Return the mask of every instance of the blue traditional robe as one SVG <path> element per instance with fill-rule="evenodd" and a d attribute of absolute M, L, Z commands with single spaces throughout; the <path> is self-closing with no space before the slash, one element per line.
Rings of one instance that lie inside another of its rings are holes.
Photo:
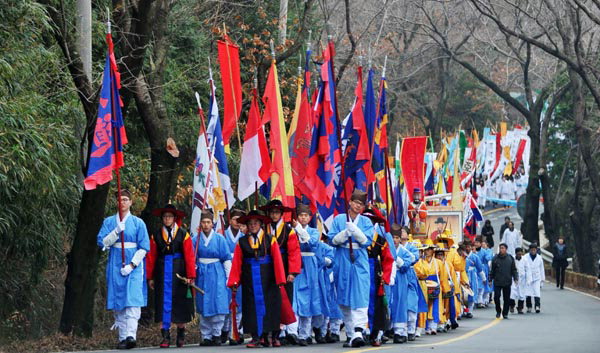
<path fill-rule="evenodd" d="M 319 271 L 319 281 L 318 279 L 322 316 L 341 319 L 342 316 L 337 303 L 334 286 L 331 282 L 330 277 L 332 273 L 334 253 L 334 249 L 329 245 L 319 241 L 316 247 L 316 256 L 318 261 Z M 326 260 L 327 257 L 331 262 L 328 266 Z"/>
<path fill-rule="evenodd" d="M 390 311 L 392 323 L 406 323 L 408 320 L 408 303 L 409 281 L 409 273 L 416 258 L 412 253 L 403 246 L 399 244 L 398 247 L 394 247 L 396 256 L 403 259 L 404 263 L 399 269 L 394 262 L 394 266 L 397 268 L 395 276 L 395 281 L 394 286 L 391 287 L 391 292 Z"/>
<path fill-rule="evenodd" d="M 414 257 L 414 261 L 412 262 L 410 267 L 407 272 L 408 285 L 407 306 L 407 310 L 412 312 L 419 313 L 428 312 L 428 306 L 423 292 L 419 284 L 419 282 L 414 269 L 414 265 L 419 259 L 420 254 L 418 249 L 414 246 L 410 244 L 406 244 L 406 249 L 412 253 Z"/>
<path fill-rule="evenodd" d="M 110 247 L 106 269 L 107 297 L 107 310 L 122 310 L 128 307 L 143 307 L 147 305 L 147 290 L 145 270 L 145 261 L 143 261 L 127 276 L 122 276 L 120 272 L 122 267 L 121 240 L 119 235 L 119 239 Z M 142 249 L 149 253 L 150 249 L 150 241 L 145 223 L 137 217 L 130 214 L 125 217 L 124 243 L 125 241 L 125 264 L 129 264 L 137 250 Z M 105 219 L 99 232 L 97 238 L 97 243 L 100 247 L 104 247 L 103 239 L 117 227 L 117 214 Z"/>
<path fill-rule="evenodd" d="M 479 287 L 483 285 L 479 273 L 483 271 L 483 267 L 480 258 L 476 253 L 472 252 L 466 257 L 466 271 L 469 278 L 469 282 L 472 290 L 475 296 L 477 295 Z M 469 295 L 468 301 L 470 302 L 476 299 Z"/>
<path fill-rule="evenodd" d="M 371 245 L 373 237 L 373 226 L 371 221 L 366 217 L 358 214 L 354 222 L 367 238 L 363 245 L 358 243 L 351 237 L 339 245 L 333 245 L 335 248 L 335 253 L 333 271 L 338 305 L 348 306 L 352 309 L 367 308 L 369 304 L 370 278 L 370 271 L 367 251 L 367 247 Z M 346 230 L 346 214 L 338 214 L 334 219 L 328 235 L 329 239 L 332 240 L 339 233 Z M 353 251 L 354 261 L 351 261 L 349 249 L 349 241 L 353 241 Z"/>
<path fill-rule="evenodd" d="M 489 263 L 492 259 L 493 257 L 493 253 L 492 249 L 487 249 L 481 248 L 477 253 L 480 259 L 483 269 L 486 278 L 489 278 L 489 271 L 490 273 Z M 488 280 L 486 283 L 482 283 L 483 288 L 485 293 L 489 293 L 492 292 L 491 284 L 490 284 Z"/>
<path fill-rule="evenodd" d="M 223 264 L 224 262 L 232 259 L 231 252 L 226 240 L 224 237 L 214 231 L 207 237 L 203 232 L 193 238 L 195 250 L 199 239 L 196 255 L 197 259 L 197 266 L 196 285 L 206 293 L 197 293 L 196 298 L 196 311 L 200 314 L 206 317 L 229 314 L 229 307 L 230 293 L 226 286 L 227 276 Z"/>
<path fill-rule="evenodd" d="M 320 289 L 318 285 L 319 281 L 319 263 L 316 252 L 319 242 L 320 235 L 317 229 L 309 227 L 305 228 L 311 238 L 305 243 L 300 243 L 300 249 L 302 257 L 302 271 L 295 279 L 293 283 L 293 288 L 294 292 L 292 304 L 293 309 L 296 315 L 303 317 L 308 317 L 317 316 L 322 314 L 322 307 Z"/>

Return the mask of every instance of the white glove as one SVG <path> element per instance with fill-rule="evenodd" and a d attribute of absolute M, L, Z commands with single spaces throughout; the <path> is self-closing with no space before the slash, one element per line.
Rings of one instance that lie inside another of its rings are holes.
<path fill-rule="evenodd" d="M 295 227 L 295 231 L 298 236 L 299 242 L 302 243 L 306 243 L 310 240 L 310 236 L 306 230 L 302 228 L 303 227 L 299 224 Z"/>
<path fill-rule="evenodd" d="M 231 260 L 227 260 L 223 262 L 223 266 L 225 271 L 226 277 L 228 279 L 229 279 L 230 271 L 231 273 L 232 264 Z"/>
<path fill-rule="evenodd" d="M 104 246 L 102 251 L 106 250 L 116 242 L 119 237 L 119 234 L 115 231 L 113 231 L 103 238 L 102 242 Z"/>
<path fill-rule="evenodd" d="M 330 258 L 326 257 L 325 256 L 324 261 L 325 265 L 327 266 L 331 265 L 332 261 Z"/>
<path fill-rule="evenodd" d="M 358 227 L 352 222 L 348 221 L 347 223 L 346 221 L 346 227 L 349 232 L 353 235 L 355 235 L 357 231 L 359 231 Z"/>
<path fill-rule="evenodd" d="M 125 222 L 123 221 L 119 222 L 118 222 L 116 227 L 114 231 L 118 234 L 124 231 L 125 229 Z"/>
<path fill-rule="evenodd" d="M 133 271 L 133 266 L 132 268 L 131 264 L 129 264 L 123 267 L 122 267 L 120 271 L 122 276 L 126 277 L 127 276 Z"/>
<path fill-rule="evenodd" d="M 366 243 L 368 239 L 367 238 L 366 236 L 360 229 L 356 228 L 355 232 L 353 234 L 355 240 L 362 245 Z"/>
<path fill-rule="evenodd" d="M 142 249 L 138 249 L 134 255 L 131 261 L 135 266 L 139 266 L 146 254 L 146 250 Z"/>
<path fill-rule="evenodd" d="M 399 268 L 400 268 L 404 265 L 404 261 L 401 257 L 397 257 L 395 261 L 396 262 L 396 266 Z"/>
<path fill-rule="evenodd" d="M 486 283 L 487 281 L 487 279 L 484 272 L 482 270 L 479 274 L 480 277 L 483 282 Z"/>
<path fill-rule="evenodd" d="M 389 285 L 390 287 L 395 285 L 395 276 L 391 278 L 390 281 Z"/>
<path fill-rule="evenodd" d="M 332 243 L 335 245 L 339 245 L 344 243 L 349 236 L 349 232 L 346 230 L 344 230 L 335 235 L 333 239 L 332 238 Z"/>
<path fill-rule="evenodd" d="M 329 277 L 330 283 L 333 283 L 334 281 L 334 277 L 333 272 L 330 272 Z"/>

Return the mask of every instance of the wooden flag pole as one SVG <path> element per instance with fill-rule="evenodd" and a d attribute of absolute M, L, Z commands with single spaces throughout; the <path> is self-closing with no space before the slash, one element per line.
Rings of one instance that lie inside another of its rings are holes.
<path fill-rule="evenodd" d="M 120 168 L 116 168 L 115 172 L 117 181 L 117 196 L 118 208 L 119 222 L 123 220 L 123 214 L 121 210 L 121 187 Z M 111 95 L 111 113 L 112 117 L 111 120 L 114 121 L 116 117 L 115 104 L 114 99 L 114 86 L 112 83 L 115 79 L 114 74 L 112 68 L 109 69 L 111 77 L 110 93 Z M 112 128 L 113 140 L 113 149 L 116 155 L 117 152 L 117 146 L 120 145 L 120 132 L 116 129 L 115 125 L 111 123 Z M 124 231 L 121 231 L 120 233 L 122 268 L 125 264 Z M 111 34 L 110 12 L 107 6 L 107 34 Z M 117 143 L 117 138 L 119 139 L 119 143 Z M 110 46 L 109 49 L 110 52 Z"/>

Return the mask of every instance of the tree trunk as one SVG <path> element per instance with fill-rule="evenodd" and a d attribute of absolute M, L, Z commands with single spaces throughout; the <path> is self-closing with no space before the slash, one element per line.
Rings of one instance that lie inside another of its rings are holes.
<path fill-rule="evenodd" d="M 109 188 L 108 182 L 94 190 L 84 191 L 81 202 L 78 217 L 78 221 L 72 248 L 67 257 L 68 270 L 65 282 L 65 296 L 60 323 L 60 331 L 65 334 L 72 332 L 76 335 L 88 337 L 92 335 L 94 319 L 94 300 L 96 289 L 97 270 L 100 251 L 97 245 L 97 233 L 103 222 L 105 206 Z"/>
<path fill-rule="evenodd" d="M 531 142 L 530 155 L 530 167 L 528 184 L 526 192 L 526 204 L 525 215 L 521 229 L 524 239 L 537 242 L 539 245 L 539 232 L 538 228 L 539 208 L 539 200 L 541 192 L 539 185 L 540 179 L 538 172 L 540 168 L 539 158 L 540 148 L 539 125 L 539 119 L 533 118 L 527 120 L 530 122 L 530 129 L 528 133 Z"/>
<path fill-rule="evenodd" d="M 576 256 L 578 268 L 575 269 L 581 272 L 594 275 L 596 271 L 594 264 L 593 248 L 590 240 L 591 228 L 591 223 L 595 202 L 595 196 L 588 192 L 585 196 L 584 201 L 580 200 L 580 196 L 582 192 L 582 179 L 583 169 L 580 158 L 578 164 L 578 170 L 576 180 L 575 190 L 572 202 L 570 217 L 572 231 L 574 239 Z"/>

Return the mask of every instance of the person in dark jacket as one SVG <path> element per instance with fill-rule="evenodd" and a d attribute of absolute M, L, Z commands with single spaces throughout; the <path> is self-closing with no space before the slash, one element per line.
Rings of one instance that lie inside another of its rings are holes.
<path fill-rule="evenodd" d="M 555 270 L 556 276 L 556 287 L 564 290 L 565 272 L 568 265 L 568 255 L 564 237 L 560 236 L 557 241 L 553 247 L 553 259 L 552 264 Z"/>
<path fill-rule="evenodd" d="M 507 253 L 507 246 L 504 242 L 499 245 L 500 252 L 492 259 L 492 265 L 490 271 L 490 279 L 494 281 L 494 300 L 496 308 L 496 318 L 500 318 L 501 312 L 504 319 L 508 319 L 508 315 L 510 304 L 510 297 L 511 287 L 513 280 L 518 284 L 518 273 L 514 259 L 511 255 Z M 500 298 L 502 294 L 503 300 L 503 306 L 500 305 Z"/>
<path fill-rule="evenodd" d="M 489 248 L 493 249 L 494 245 L 494 241 L 493 237 L 494 233 L 494 230 L 491 224 L 491 223 L 490 219 L 486 220 L 484 226 L 482 227 L 481 234 L 482 238 L 486 240 L 487 243 Z"/>
<path fill-rule="evenodd" d="M 505 230 L 509 228 L 509 224 L 511 223 L 511 220 L 509 216 L 505 216 L 505 223 L 503 224 L 502 225 L 500 229 L 499 237 L 500 243 L 501 241 L 502 243 Z"/>

